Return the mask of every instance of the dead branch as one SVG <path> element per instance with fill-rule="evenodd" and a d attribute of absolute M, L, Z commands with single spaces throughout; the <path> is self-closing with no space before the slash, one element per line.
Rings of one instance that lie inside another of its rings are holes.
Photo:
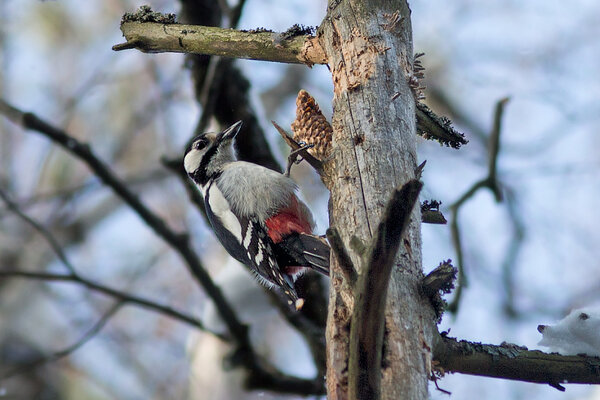
<path fill-rule="evenodd" d="M 358 278 L 358 274 L 354 265 L 348 253 L 336 228 L 330 227 L 326 233 L 333 253 L 337 259 L 345 278 L 352 287 L 355 287 Z"/>
<path fill-rule="evenodd" d="M 355 302 L 351 325 L 349 351 L 348 381 L 349 397 L 359 399 L 377 399 L 380 393 L 382 348 L 383 342 L 385 301 L 390 277 L 403 232 L 409 224 L 412 211 L 422 187 L 422 183 L 416 180 L 411 180 L 401 188 L 394 191 L 378 227 L 356 285 L 355 294 Z"/>
<path fill-rule="evenodd" d="M 48 282 L 69 282 L 83 286 L 93 291 L 98 292 L 111 297 L 123 304 L 131 304 L 154 311 L 172 318 L 186 323 L 201 330 L 208 331 L 199 319 L 168 306 L 159 304 L 154 302 L 104 285 L 80 276 L 71 274 L 61 274 L 41 272 L 29 272 L 17 270 L 12 270 L 0 269 L 0 280 L 18 278 L 43 281 Z M 230 339 L 224 335 L 212 332 L 216 336 L 226 341 Z"/>
<path fill-rule="evenodd" d="M 600 384 L 600 358 L 585 356 L 565 356 L 557 354 L 549 354 L 535 350 L 531 351 L 525 347 L 504 343 L 499 346 L 495 345 L 476 343 L 441 336 L 434 347 L 434 359 L 439 372 L 456 372 L 466 374 L 491 377 L 537 383 L 546 383 L 562 391 L 566 390 L 560 384 L 569 383 L 592 384 Z"/>
<path fill-rule="evenodd" d="M 113 46 L 113 50 L 117 51 L 134 48 L 147 53 L 171 52 L 210 55 L 287 63 L 302 63 L 310 66 L 314 64 L 327 64 L 327 58 L 316 37 L 304 34 L 294 35 L 273 32 L 262 29 L 247 31 L 195 25 L 170 24 L 151 22 L 126 21 L 121 23 L 121 30 L 127 42 Z"/>
<path fill-rule="evenodd" d="M 426 139 L 438 141 L 440 144 L 457 149 L 468 143 L 463 134 L 458 132 L 453 128 L 449 119 L 437 115 L 428 107 L 424 103 L 416 102 L 417 133 Z"/>

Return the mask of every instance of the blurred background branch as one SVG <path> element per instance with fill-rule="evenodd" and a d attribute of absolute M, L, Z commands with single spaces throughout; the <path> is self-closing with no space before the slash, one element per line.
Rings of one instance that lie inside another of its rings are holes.
<path fill-rule="evenodd" d="M 448 311 L 452 313 L 456 313 L 458 309 L 462 294 L 463 288 L 469 284 L 465 270 L 464 246 L 461 239 L 460 225 L 458 220 L 459 212 L 462 206 L 477 193 L 480 189 L 487 188 L 493 193 L 497 202 L 502 201 L 502 190 L 497 177 L 497 165 L 500 147 L 501 122 L 505 104 L 508 102 L 509 98 L 503 98 L 497 102 L 495 110 L 493 124 L 488 143 L 488 172 L 486 177 L 476 182 L 457 200 L 450 207 L 452 217 L 450 226 L 452 235 L 452 239 L 457 257 L 458 273 L 458 281 L 452 302 L 448 306 Z"/>

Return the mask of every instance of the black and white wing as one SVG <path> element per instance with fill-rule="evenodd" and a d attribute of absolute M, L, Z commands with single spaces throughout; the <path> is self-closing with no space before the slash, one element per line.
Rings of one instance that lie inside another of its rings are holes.
<path fill-rule="evenodd" d="M 294 286 L 292 277 L 282 272 L 278 264 L 274 249 L 274 245 L 267 233 L 266 227 L 256 219 L 237 215 L 232 209 L 214 181 L 209 184 L 204 193 L 204 198 L 208 217 L 218 239 L 225 248 L 235 259 L 249 267 L 256 276 L 260 282 L 268 286 L 279 286 L 295 302 L 298 298 Z"/>

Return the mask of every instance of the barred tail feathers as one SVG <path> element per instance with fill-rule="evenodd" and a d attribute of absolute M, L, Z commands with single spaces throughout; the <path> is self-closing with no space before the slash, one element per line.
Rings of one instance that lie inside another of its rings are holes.
<path fill-rule="evenodd" d="M 300 233 L 286 236 L 278 245 L 300 265 L 311 268 L 325 275 L 329 275 L 329 266 L 330 248 L 325 240 L 317 236 L 305 233 Z"/>

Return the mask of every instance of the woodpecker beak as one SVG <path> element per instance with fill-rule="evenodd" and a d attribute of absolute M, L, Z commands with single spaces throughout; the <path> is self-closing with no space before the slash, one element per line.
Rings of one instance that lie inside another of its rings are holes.
<path fill-rule="evenodd" d="M 217 135 L 216 141 L 219 145 L 224 142 L 230 141 L 230 140 L 234 139 L 239 132 L 242 125 L 242 121 L 238 121 L 222 132 Z"/>

